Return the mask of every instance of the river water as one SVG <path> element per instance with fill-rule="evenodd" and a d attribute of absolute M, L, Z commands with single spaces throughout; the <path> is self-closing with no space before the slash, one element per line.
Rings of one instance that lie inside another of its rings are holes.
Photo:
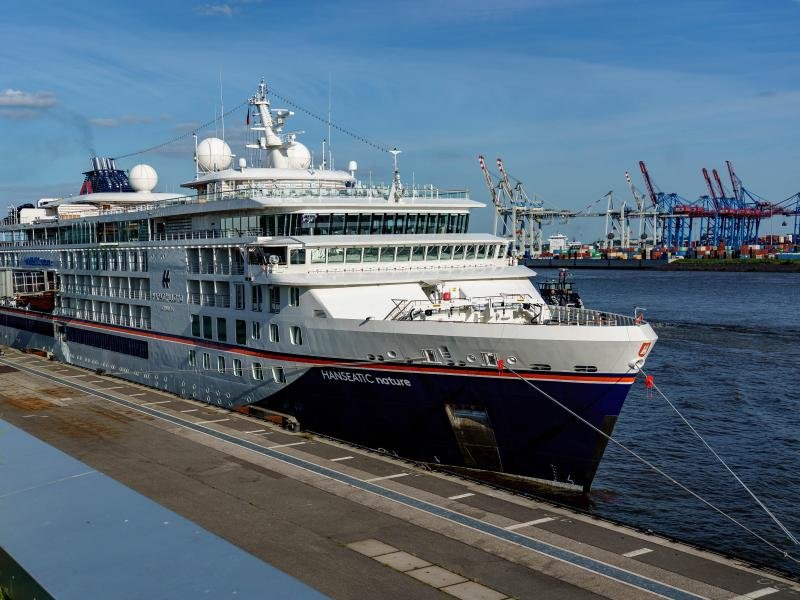
<path fill-rule="evenodd" d="M 632 315 L 634 304 L 646 308 L 646 316 L 660 338 L 644 367 L 660 388 L 750 488 L 796 537 L 800 537 L 800 438 L 800 274 L 772 273 L 681 272 L 591 270 L 572 270 L 573 279 L 587 307 Z M 800 575 L 800 567 L 610 443 L 596 477 L 590 499 L 590 512 Z M 648 393 L 640 376 L 628 397 L 613 436 L 772 543 L 800 558 L 800 551 L 703 446 L 660 396 Z M 540 269 L 537 279 L 556 277 L 555 270 Z"/>

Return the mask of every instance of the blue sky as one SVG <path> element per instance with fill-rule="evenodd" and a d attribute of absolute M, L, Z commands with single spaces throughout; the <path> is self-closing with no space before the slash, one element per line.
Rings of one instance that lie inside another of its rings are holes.
<path fill-rule="evenodd" d="M 262 76 L 285 96 L 323 115 L 327 110 L 329 77 L 332 84 L 333 121 L 378 142 L 404 150 L 400 162 L 404 178 L 446 187 L 469 187 L 478 200 L 487 198 L 475 155 L 502 156 L 509 172 L 553 206 L 579 209 L 613 189 L 620 199 L 629 199 L 623 171 L 630 170 L 641 189 L 637 163 L 645 159 L 659 188 L 694 199 L 705 191 L 700 168 L 722 167 L 730 159 L 747 187 L 769 199 L 780 200 L 800 190 L 796 167 L 800 161 L 800 2 L 793 0 L 740 1 L 510 0 L 479 2 L 397 0 L 392 2 L 159 1 L 49 2 L 31 0 L 6 6 L 0 28 L 0 153 L 0 205 L 78 192 L 91 147 L 102 155 L 117 156 L 159 143 L 213 118 L 218 107 L 220 71 L 227 109 L 246 99 Z M 126 168 L 143 161 L 158 168 L 161 189 L 171 191 L 194 174 L 188 141 L 120 162 Z M 390 178 L 390 157 L 336 133 L 332 138 L 338 165 L 357 159 L 362 177 Z M 307 131 L 302 140 L 318 153 L 326 127 L 298 113 L 290 127 Z M 244 111 L 227 118 L 226 133 L 231 141 L 242 137 Z M 568 228 L 585 239 L 596 237 L 602 223 L 581 221 Z"/>

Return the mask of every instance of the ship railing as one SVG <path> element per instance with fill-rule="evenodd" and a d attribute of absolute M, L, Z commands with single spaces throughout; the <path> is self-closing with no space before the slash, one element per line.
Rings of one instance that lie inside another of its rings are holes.
<path fill-rule="evenodd" d="M 208 264 L 192 264 L 188 265 L 187 272 L 190 274 L 202 274 L 225 275 L 244 275 L 244 264 L 235 263 L 233 264 L 218 264 L 214 265 Z"/>
<path fill-rule="evenodd" d="M 187 240 L 212 239 L 250 237 L 256 237 L 264 235 L 262 229 L 246 229 L 242 230 L 236 229 L 207 229 L 205 230 L 194 230 L 178 232 L 164 233 L 156 233 L 151 237 L 155 241 L 174 241 Z"/>
<path fill-rule="evenodd" d="M 437 320 L 448 320 L 464 322 L 477 316 L 477 320 L 468 321 L 482 323 L 498 322 L 495 317 L 499 315 L 518 318 L 521 323 L 545 325 L 604 326 L 632 326 L 637 324 L 633 317 L 589 309 L 546 305 L 529 294 L 503 294 L 494 296 L 434 300 L 414 299 L 393 299 L 394 307 L 383 319 L 388 320 L 422 320 L 433 317 Z"/>
<path fill-rule="evenodd" d="M 56 307 L 53 313 L 57 316 L 80 319 L 109 324 L 144 329 L 151 329 L 151 322 L 149 318 L 139 317 L 133 317 L 126 315 L 120 315 L 109 313 L 63 307 Z"/>
<path fill-rule="evenodd" d="M 149 291 L 143 290 L 133 290 L 90 286 L 70 285 L 62 286 L 62 292 L 69 294 L 92 295 L 117 298 L 133 299 L 150 300 L 150 295 Z"/>
<path fill-rule="evenodd" d="M 225 294 L 206 294 L 194 292 L 188 293 L 188 300 L 190 304 L 212 307 L 230 308 L 230 296 Z"/>

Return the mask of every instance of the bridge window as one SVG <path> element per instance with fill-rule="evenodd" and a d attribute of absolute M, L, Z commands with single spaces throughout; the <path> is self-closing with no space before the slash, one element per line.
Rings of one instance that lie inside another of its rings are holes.
<path fill-rule="evenodd" d="M 290 249 L 290 264 L 305 264 L 306 260 L 306 253 L 305 249 Z"/>
<path fill-rule="evenodd" d="M 371 229 L 370 233 L 374 235 L 382 232 L 384 216 L 385 215 L 379 214 L 372 215 Z"/>
<path fill-rule="evenodd" d="M 394 262 L 395 258 L 395 247 L 384 247 L 380 249 L 380 262 Z"/>
<path fill-rule="evenodd" d="M 311 263 L 314 264 L 325 263 L 326 259 L 326 248 L 311 248 Z"/>
<path fill-rule="evenodd" d="M 361 262 L 362 256 L 362 248 L 347 248 L 345 254 L 346 258 L 346 262 L 351 263 L 356 263 Z"/>
<path fill-rule="evenodd" d="M 363 262 L 377 262 L 379 255 L 379 247 L 367 247 L 364 249 Z"/>
<path fill-rule="evenodd" d="M 397 250 L 397 262 L 403 261 L 404 262 L 410 260 L 411 252 L 411 247 L 406 246 L 404 247 L 399 247 Z"/>
<path fill-rule="evenodd" d="M 448 245 L 446 246 L 442 246 L 441 251 L 439 257 L 440 260 L 448 260 L 452 259 L 453 251 L 453 246 Z"/>
<path fill-rule="evenodd" d="M 344 262 L 344 252 L 343 248 L 339 247 L 334 248 L 329 248 L 327 261 L 330 265 L 330 263 L 340 263 Z"/>

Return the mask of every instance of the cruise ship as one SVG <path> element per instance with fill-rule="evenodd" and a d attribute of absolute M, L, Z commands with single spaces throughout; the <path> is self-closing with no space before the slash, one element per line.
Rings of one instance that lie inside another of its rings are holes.
<path fill-rule="evenodd" d="M 214 136 L 195 143 L 194 172 L 182 195 L 155 192 L 157 173 L 142 163 L 122 171 L 111 158 L 94 158 L 78 195 L 41 201 L 13 212 L 0 228 L 0 343 L 48 352 L 55 360 L 95 370 L 222 407 L 284 415 L 302 428 L 414 460 L 480 473 L 491 472 L 557 487 L 588 491 L 607 444 L 625 398 L 657 337 L 643 318 L 546 303 L 531 281 L 535 274 L 511 257 L 508 238 L 469 232 L 470 211 L 484 207 L 463 191 L 402 184 L 395 159 L 391 185 L 377 186 L 360 181 L 355 161 L 344 171 L 313 163 L 311 152 L 285 126 L 291 111 L 272 108 L 264 81 L 249 100 L 247 158 L 235 158 L 226 142 Z"/>

